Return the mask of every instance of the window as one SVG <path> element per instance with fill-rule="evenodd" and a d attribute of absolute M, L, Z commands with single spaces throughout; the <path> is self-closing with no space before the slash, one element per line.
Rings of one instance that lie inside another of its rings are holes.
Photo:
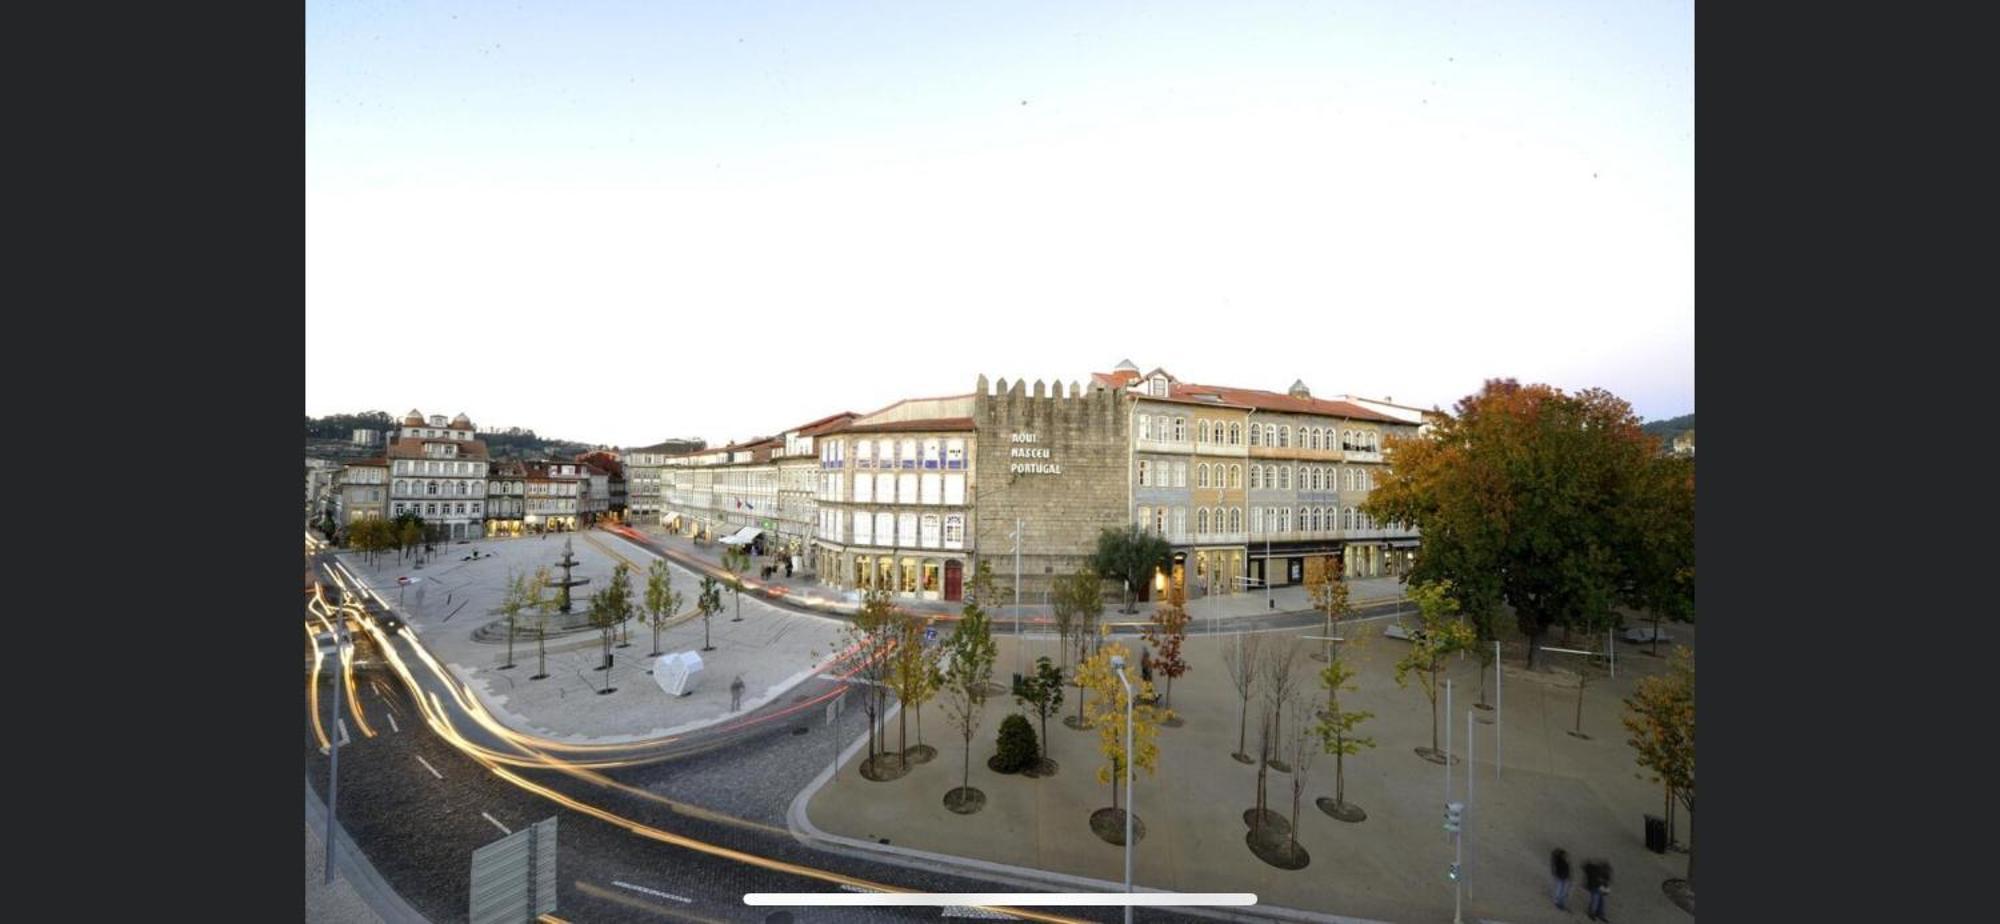
<path fill-rule="evenodd" d="M 1234 533 L 1241 533 L 1243 530 L 1243 508 L 1230 508 L 1230 524 L 1229 532 Z"/>
<path fill-rule="evenodd" d="M 1149 461 L 1142 459 L 1137 462 L 1138 476 L 1138 481 L 1141 486 L 1151 486 L 1150 475 L 1151 466 Z"/>
<path fill-rule="evenodd" d="M 1261 534 L 1264 530 L 1264 508 L 1252 508 L 1251 515 L 1251 530 L 1253 534 Z"/>
<path fill-rule="evenodd" d="M 1187 487 L 1187 463 L 1183 462 L 1177 462 L 1173 464 L 1174 482 L 1172 487 Z"/>
<path fill-rule="evenodd" d="M 873 483 L 874 476 L 866 473 L 855 473 L 854 478 L 854 489 L 853 500 L 858 503 L 865 503 L 872 502 L 874 498 Z"/>
<path fill-rule="evenodd" d="M 1187 442 L 1187 418 L 1183 417 L 1173 417 L 1173 440 L 1177 442 Z"/>
<path fill-rule="evenodd" d="M 873 443 L 864 440 L 858 443 L 857 447 L 856 468 L 873 468 Z M 831 444 L 824 448 L 830 453 Z"/>
<path fill-rule="evenodd" d="M 1136 511 L 1135 521 L 1141 530 L 1145 530 L 1149 528 L 1151 524 L 1150 508 L 1146 506 L 1139 506 Z"/>
<path fill-rule="evenodd" d="M 1197 522 L 1196 531 L 1197 535 L 1205 536 L 1209 531 L 1209 512 L 1207 508 L 1197 508 Z"/>
<path fill-rule="evenodd" d="M 1262 478 L 1262 466 L 1253 464 L 1250 468 L 1250 489 L 1260 489 L 1263 487 Z"/>
<path fill-rule="evenodd" d="M 896 499 L 894 483 L 895 475 L 887 473 L 879 473 L 874 475 L 874 503 L 894 503 Z"/>
<path fill-rule="evenodd" d="M 963 439 L 951 439 L 946 442 L 945 457 L 945 468 L 957 470 L 965 468 L 965 443 Z"/>
<path fill-rule="evenodd" d="M 941 478 L 939 474 L 926 472 L 921 477 L 921 493 L 922 503 L 929 505 L 935 505 L 941 503 Z"/>
<path fill-rule="evenodd" d="M 941 518 L 938 514 L 921 516 L 921 538 L 922 546 L 926 548 L 941 548 Z"/>
<path fill-rule="evenodd" d="M 1242 468 L 1240 464 L 1232 464 L 1229 468 L 1229 473 L 1228 488 L 1242 488 Z"/>
<path fill-rule="evenodd" d="M 1164 397 L 1168 395 L 1168 383 L 1165 377 L 1159 376 L 1155 376 L 1149 382 L 1149 389 L 1151 394 L 1155 396 Z"/>
<path fill-rule="evenodd" d="M 1279 486 L 1280 490 L 1288 491 L 1292 490 L 1291 467 L 1280 465 L 1277 470 L 1280 476 L 1280 482 Z"/>
<path fill-rule="evenodd" d="M 1355 508 L 1349 507 L 1344 510 L 1342 517 L 1342 525 L 1343 529 L 1354 529 L 1354 520 Z"/>
<path fill-rule="evenodd" d="M 948 549 L 958 549 L 963 547 L 964 541 L 964 517 L 960 515 L 947 515 L 943 521 L 943 546 Z"/>
<path fill-rule="evenodd" d="M 424 483 L 426 486 L 425 494 L 433 496 L 438 495 L 438 483 L 434 481 Z"/>
<path fill-rule="evenodd" d="M 1278 446 L 1281 448 L 1289 448 L 1291 444 L 1292 428 L 1288 425 L 1284 425 L 1279 428 L 1279 437 Z"/>
<path fill-rule="evenodd" d="M 1197 479 L 1196 486 L 1202 488 L 1209 487 L 1209 466 L 1204 463 L 1196 466 Z"/>
<path fill-rule="evenodd" d="M 923 441 L 922 448 L 922 468 L 935 470 L 940 468 L 942 464 L 942 447 L 941 440 L 934 438 Z"/>
<path fill-rule="evenodd" d="M 861 514 L 856 516 L 854 542 L 860 545 L 869 545 L 873 543 L 873 521 L 867 514 Z"/>
<path fill-rule="evenodd" d="M 1142 440 L 1150 440 L 1153 438 L 1152 433 L 1152 415 L 1142 414 L 1137 416 L 1138 430 L 1138 438 Z"/>
<path fill-rule="evenodd" d="M 1241 423 L 1231 423 L 1229 426 L 1229 439 L 1228 441 L 1230 445 L 1241 445 L 1243 436 Z"/>
<path fill-rule="evenodd" d="M 1213 442 L 1219 442 L 1219 436 L 1216 431 L 1212 427 L 1210 421 L 1204 419 L 1199 422 L 1199 441 L 1204 443 Z"/>
<path fill-rule="evenodd" d="M 1184 539 L 1187 525 L 1186 508 L 1182 507 L 1175 507 L 1173 511 L 1172 534 L 1176 541 Z"/>
<path fill-rule="evenodd" d="M 874 540 L 876 545 L 894 545 L 894 515 L 889 513 L 876 513 L 874 517 Z"/>
<path fill-rule="evenodd" d="M 1262 445 L 1261 434 L 1260 428 L 1254 424 L 1249 427 L 1249 445 L 1254 446 L 1258 446 Z"/>
<path fill-rule="evenodd" d="M 913 469 L 917 466 L 917 442 L 913 439 L 906 439 L 901 442 L 899 460 L 900 468 Z"/>
<path fill-rule="evenodd" d="M 946 474 L 944 478 L 944 503 L 948 505 L 965 505 L 965 492 L 966 476 L 962 474 Z"/>
<path fill-rule="evenodd" d="M 913 512 L 900 514 L 897 519 L 897 536 L 898 544 L 904 546 L 916 546 L 919 540 L 918 531 L 918 515 Z"/>
<path fill-rule="evenodd" d="M 1162 507 L 1154 509 L 1153 513 L 1152 530 L 1156 535 L 1164 535 L 1166 531 L 1167 521 L 1167 508 Z"/>

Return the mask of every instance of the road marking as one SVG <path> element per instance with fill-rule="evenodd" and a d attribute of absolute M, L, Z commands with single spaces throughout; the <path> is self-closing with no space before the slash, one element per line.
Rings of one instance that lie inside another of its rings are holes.
<path fill-rule="evenodd" d="M 975 906 L 946 906 L 941 913 L 942 917 L 1011 920 L 1015 920 L 1014 916 Z"/>
<path fill-rule="evenodd" d="M 483 811 L 480 814 L 503 832 L 503 834 L 511 835 L 512 831 L 489 814 Z"/>
<path fill-rule="evenodd" d="M 393 713 L 390 713 L 388 718 L 394 732 L 399 733 L 400 731 Z"/>
<path fill-rule="evenodd" d="M 442 780 L 442 776 L 436 768 L 431 765 L 420 754 L 415 756 L 435 778 Z"/>
<path fill-rule="evenodd" d="M 619 887 L 653 896 L 691 904 L 693 900 L 688 898 L 621 881 L 614 880 L 612 884 Z"/>
<path fill-rule="evenodd" d="M 339 746 L 346 746 L 350 744 L 351 740 L 348 731 L 345 718 L 342 718 L 339 722 Z"/>

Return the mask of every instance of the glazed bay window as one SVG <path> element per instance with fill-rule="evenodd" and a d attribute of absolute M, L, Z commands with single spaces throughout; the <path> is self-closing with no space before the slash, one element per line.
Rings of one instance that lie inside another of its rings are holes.
<path fill-rule="evenodd" d="M 879 473 L 874 476 L 874 503 L 894 503 L 896 499 L 894 483 L 895 475 L 888 473 Z"/>
<path fill-rule="evenodd" d="M 941 516 L 933 514 L 921 516 L 921 540 L 923 548 L 941 548 Z"/>
<path fill-rule="evenodd" d="M 922 446 L 922 468 L 929 470 L 936 470 L 942 467 L 942 441 L 934 437 L 923 441 Z"/>
<path fill-rule="evenodd" d="M 947 474 L 944 478 L 944 503 L 948 505 L 963 505 L 965 501 L 965 484 L 966 476 L 962 474 Z"/>
<path fill-rule="evenodd" d="M 873 450 L 874 444 L 869 441 L 863 440 L 858 442 L 856 447 L 855 468 L 872 468 L 874 455 Z"/>
<path fill-rule="evenodd" d="M 921 475 L 921 503 L 928 505 L 935 505 L 941 503 L 941 475 L 934 473 L 926 472 Z"/>
<path fill-rule="evenodd" d="M 857 503 L 869 503 L 874 501 L 874 476 L 867 473 L 856 473 L 854 477 L 854 488 L 853 501 Z"/>
<path fill-rule="evenodd" d="M 874 523 L 873 538 L 877 546 L 894 545 L 894 515 L 885 512 L 873 514 Z"/>
<path fill-rule="evenodd" d="M 963 549 L 964 531 L 964 517 L 960 515 L 946 515 L 943 521 L 943 544 L 945 549 Z"/>
<path fill-rule="evenodd" d="M 919 502 L 918 487 L 918 476 L 914 473 L 906 473 L 898 475 L 897 503 L 914 504 Z"/>
<path fill-rule="evenodd" d="M 856 515 L 854 537 L 854 543 L 858 545 L 872 545 L 874 534 L 872 518 L 864 512 Z"/>
<path fill-rule="evenodd" d="M 918 515 L 914 513 L 903 513 L 897 516 L 897 545 L 905 547 L 915 547 L 918 543 Z"/>

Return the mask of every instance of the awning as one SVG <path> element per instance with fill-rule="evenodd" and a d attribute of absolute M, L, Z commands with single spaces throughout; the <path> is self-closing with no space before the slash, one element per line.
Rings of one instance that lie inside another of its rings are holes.
<path fill-rule="evenodd" d="M 730 536 L 720 540 L 723 545 L 736 545 L 749 544 L 762 534 L 764 530 L 754 527 L 743 527 Z"/>

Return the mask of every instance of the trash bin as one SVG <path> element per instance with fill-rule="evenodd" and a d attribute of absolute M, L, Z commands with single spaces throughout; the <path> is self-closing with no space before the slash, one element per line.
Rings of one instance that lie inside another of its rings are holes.
<path fill-rule="evenodd" d="M 1648 814 L 1644 816 L 1645 842 L 1647 849 L 1655 853 L 1664 853 L 1667 848 L 1667 835 L 1665 819 L 1661 817 Z"/>

